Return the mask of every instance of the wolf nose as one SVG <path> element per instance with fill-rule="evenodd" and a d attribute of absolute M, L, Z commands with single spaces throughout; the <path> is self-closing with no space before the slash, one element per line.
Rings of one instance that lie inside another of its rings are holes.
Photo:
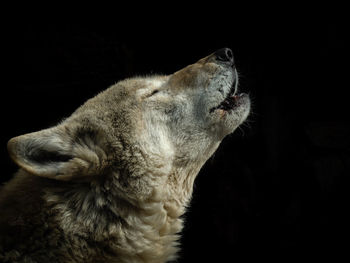
<path fill-rule="evenodd" d="M 231 65 L 235 64 L 234 63 L 233 53 L 231 49 L 227 48 L 223 48 L 218 50 L 213 54 L 216 56 L 216 60 L 223 62 L 228 63 Z"/>

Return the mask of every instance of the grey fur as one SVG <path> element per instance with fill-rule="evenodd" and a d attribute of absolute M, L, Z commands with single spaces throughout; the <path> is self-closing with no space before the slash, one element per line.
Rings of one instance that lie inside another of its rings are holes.
<path fill-rule="evenodd" d="M 15 177 L 3 187 L 0 193 L 0 262 L 165 262 L 176 258 L 179 235 L 183 225 L 182 217 L 191 198 L 194 179 L 205 162 L 217 148 L 224 137 L 235 130 L 247 117 L 250 107 L 248 95 L 241 96 L 237 107 L 230 111 L 220 110 L 209 111 L 224 100 L 234 83 L 238 83 L 237 74 L 232 68 L 216 61 L 214 55 L 210 55 L 169 76 L 138 77 L 121 81 L 88 101 L 74 112 L 70 117 L 55 127 L 13 138 L 8 143 L 9 155 L 21 167 Z"/>

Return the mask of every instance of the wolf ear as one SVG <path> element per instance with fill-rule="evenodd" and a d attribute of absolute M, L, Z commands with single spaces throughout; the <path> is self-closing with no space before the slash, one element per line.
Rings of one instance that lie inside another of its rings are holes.
<path fill-rule="evenodd" d="M 49 129 L 27 134 L 13 138 L 8 142 L 8 151 L 10 156 L 16 164 L 28 172 L 35 175 L 61 180 L 69 180 L 94 175 L 103 169 L 103 164 L 105 164 L 106 155 L 100 145 L 98 145 L 98 140 L 101 136 L 100 132 L 88 130 L 77 127 L 55 127 Z"/>

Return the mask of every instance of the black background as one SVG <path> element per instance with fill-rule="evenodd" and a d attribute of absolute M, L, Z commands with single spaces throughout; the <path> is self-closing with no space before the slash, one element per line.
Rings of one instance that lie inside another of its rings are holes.
<path fill-rule="evenodd" d="M 38 130 L 54 125 L 72 112 L 86 100 L 117 81 L 130 76 L 158 73 L 170 74 L 222 47 L 229 47 L 233 49 L 237 66 L 241 76 L 239 89 L 250 93 L 253 102 L 252 113 L 247 122 L 224 140 L 219 149 L 203 168 L 196 181 L 192 203 L 184 217 L 186 222 L 181 243 L 181 252 L 179 262 L 232 262 L 240 256 L 274 255 L 281 251 L 281 260 L 302 252 L 311 255 L 337 254 L 348 251 L 348 213 L 350 162 L 350 131 L 348 113 L 348 54 L 349 44 L 346 38 L 350 30 L 342 19 L 330 19 L 327 15 L 318 17 L 293 15 L 286 18 L 282 16 L 269 19 L 263 16 L 258 18 L 253 16 L 202 25 L 207 16 L 179 27 L 163 25 L 162 20 L 142 28 L 124 30 L 126 25 L 109 20 L 98 23 L 67 23 L 61 19 L 54 22 L 23 20 L 6 27 L 5 40 L 6 47 L 2 50 L 6 65 L 1 98 L 2 123 L 0 148 L 2 164 L 5 171 L 1 176 L 1 181 L 7 181 L 17 169 L 7 156 L 6 143 L 11 137 Z M 130 31 L 126 37 L 121 31 Z"/>

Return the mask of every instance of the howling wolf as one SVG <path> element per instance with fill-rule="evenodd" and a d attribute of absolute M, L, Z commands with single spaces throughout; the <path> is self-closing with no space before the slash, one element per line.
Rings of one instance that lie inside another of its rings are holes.
<path fill-rule="evenodd" d="M 75 111 L 71 116 L 54 127 L 12 138 L 8 143 L 9 155 L 20 168 L 15 177 L 2 187 L 0 194 L 0 262 L 94 262 L 165 262 L 176 259 L 179 235 L 183 225 L 182 217 L 191 197 L 194 180 L 200 169 L 217 148 L 224 137 L 234 131 L 248 116 L 250 109 L 249 95 L 237 92 L 238 80 L 232 50 L 224 48 L 170 75 L 139 77 L 123 80 L 89 100 Z"/>

